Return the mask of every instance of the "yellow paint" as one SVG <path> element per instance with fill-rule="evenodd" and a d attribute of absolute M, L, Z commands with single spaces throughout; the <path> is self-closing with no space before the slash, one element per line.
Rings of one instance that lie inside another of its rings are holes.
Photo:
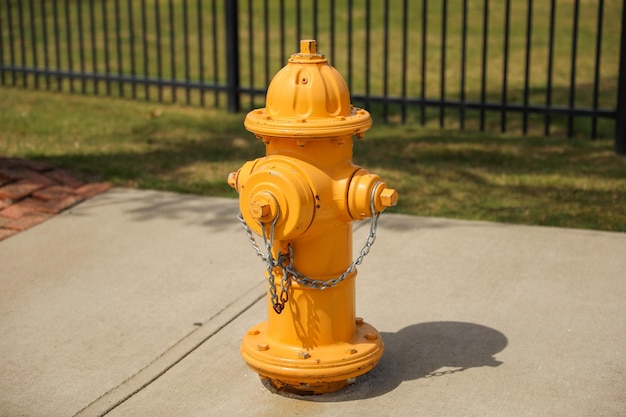
<path fill-rule="evenodd" d="M 349 91 L 342 77 L 316 49 L 316 40 L 301 41 L 301 52 L 292 55 L 287 64 L 274 78 L 268 89 L 265 108 L 252 111 L 246 116 L 245 127 L 266 143 L 266 156 L 244 164 L 237 173 L 230 173 L 228 183 L 239 192 L 240 210 L 247 225 L 258 235 L 269 234 L 271 223 L 275 224 L 272 252 L 275 257 L 292 249 L 294 269 L 314 280 L 326 281 L 342 274 L 352 263 L 352 221 L 367 218 L 397 203 L 397 193 L 385 185 L 378 176 L 352 164 L 353 135 L 361 138 L 372 122 L 368 112 L 350 105 Z M 280 315 L 276 313 L 268 296 L 268 320 L 251 328 L 244 337 L 241 347 L 242 356 L 249 366 L 264 379 L 270 379 L 274 386 L 307 393 L 324 393 L 339 389 L 352 379 L 371 370 L 382 356 L 383 342 L 376 329 L 355 316 L 355 271 L 338 284 L 323 290 L 302 285 L 292 279 L 288 292 L 288 300 Z M 281 269 L 275 268 L 276 289 L 280 292 Z M 373 198 L 374 214 L 370 207 Z"/>

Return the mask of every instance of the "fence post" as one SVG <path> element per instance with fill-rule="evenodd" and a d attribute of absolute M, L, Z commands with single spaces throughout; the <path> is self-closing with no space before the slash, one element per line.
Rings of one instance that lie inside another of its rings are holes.
<path fill-rule="evenodd" d="M 238 12 L 238 0 L 224 0 L 225 9 L 226 31 L 226 48 L 227 82 L 227 91 L 228 111 L 233 113 L 240 111 L 240 100 L 239 96 L 240 82 L 239 65 Z"/>
<path fill-rule="evenodd" d="M 622 11 L 622 22 L 620 48 L 619 70 L 618 87 L 617 108 L 616 108 L 615 151 L 617 155 L 626 155 L 626 0 L 624 0 Z"/>

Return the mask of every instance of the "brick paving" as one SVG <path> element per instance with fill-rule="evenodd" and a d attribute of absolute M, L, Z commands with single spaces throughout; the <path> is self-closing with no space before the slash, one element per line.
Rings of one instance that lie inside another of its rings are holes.
<path fill-rule="evenodd" d="M 109 189 L 112 185 L 107 182 L 84 183 L 67 172 L 40 162 L 11 158 L 0 157 L 0 241 L 38 224 L 86 199 L 94 196 Z"/>

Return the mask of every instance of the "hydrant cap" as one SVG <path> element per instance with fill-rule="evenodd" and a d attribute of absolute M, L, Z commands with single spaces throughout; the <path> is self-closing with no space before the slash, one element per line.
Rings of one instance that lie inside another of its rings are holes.
<path fill-rule="evenodd" d="M 287 65 L 276 74 L 269 86 L 266 97 L 266 107 L 254 110 L 247 115 L 244 124 L 246 128 L 257 136 L 307 138 L 335 137 L 349 135 L 361 135 L 372 126 L 371 116 L 367 111 L 351 107 L 349 90 L 341 74 L 328 63 L 324 55 L 317 53 L 317 44 L 315 40 L 301 40 L 300 45 L 301 49 L 299 53 L 291 55 Z"/>

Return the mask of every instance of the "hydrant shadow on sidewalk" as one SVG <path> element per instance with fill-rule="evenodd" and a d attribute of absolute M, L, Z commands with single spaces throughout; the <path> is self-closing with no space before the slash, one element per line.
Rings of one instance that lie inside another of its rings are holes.
<path fill-rule="evenodd" d="M 318 402 L 338 402 L 359 400 L 381 396 L 394 390 L 403 382 L 426 378 L 442 377 L 480 367 L 498 367 L 502 363 L 493 356 L 505 349 L 508 343 L 506 336 L 497 330 L 478 324 L 462 322 L 443 321 L 420 323 L 406 327 L 395 333 L 380 332 L 385 344 L 385 352 L 377 366 L 371 372 L 356 379 L 356 382 L 336 392 L 322 395 L 306 396 L 281 392 L 279 394 L 303 400 Z M 268 388 L 275 392 L 270 386 L 266 384 Z"/>

